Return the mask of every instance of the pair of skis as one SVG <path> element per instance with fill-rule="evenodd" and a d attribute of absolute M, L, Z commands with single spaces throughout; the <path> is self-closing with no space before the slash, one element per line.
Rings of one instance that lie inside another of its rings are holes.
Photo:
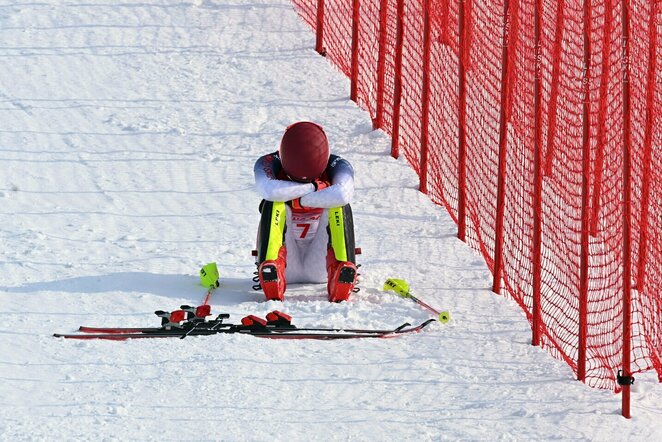
<path fill-rule="evenodd" d="M 299 328 L 291 324 L 291 317 L 279 311 L 273 311 L 267 315 L 266 320 L 252 315 L 243 318 L 240 325 L 222 322 L 228 318 L 229 314 L 221 314 L 212 320 L 205 319 L 209 314 L 208 304 L 194 308 L 185 305 L 179 310 L 170 313 L 159 311 L 155 312 L 162 320 L 162 327 L 133 328 L 121 327 L 98 327 L 80 326 L 79 333 L 71 334 L 54 334 L 55 337 L 68 339 L 91 340 L 119 340 L 157 338 L 185 338 L 189 336 L 205 336 L 223 334 L 241 334 L 270 339 L 303 339 L 326 340 L 370 338 L 389 338 L 420 331 L 435 320 L 430 319 L 414 327 L 407 323 L 393 329 L 356 329 L 334 328 Z M 183 311 L 187 317 L 182 316 Z"/>
<path fill-rule="evenodd" d="M 202 305 L 195 307 L 184 305 L 172 312 L 156 311 L 155 314 L 161 318 L 161 326 L 142 328 L 114 327 L 97 327 L 81 326 L 76 334 L 54 334 L 55 337 L 68 339 L 101 340 L 120 340 L 154 338 L 185 338 L 189 336 L 204 336 L 222 334 L 242 334 L 271 339 L 313 339 L 322 340 L 372 338 L 388 338 L 420 331 L 435 320 L 431 319 L 416 326 L 406 323 L 393 329 L 302 328 L 291 325 L 291 317 L 279 311 L 273 311 L 266 316 L 266 320 L 252 315 L 243 318 L 240 324 L 224 323 L 224 319 L 230 318 L 228 314 L 220 314 L 213 320 L 206 319 L 211 315 L 210 297 L 213 291 L 220 286 L 218 269 L 216 263 L 209 263 L 200 269 L 200 283 L 209 289 Z M 401 279 L 389 278 L 384 285 L 384 290 L 393 292 L 404 298 L 408 298 L 437 315 L 438 322 L 447 323 L 450 318 L 448 311 L 437 311 L 411 294 L 407 282 Z"/>

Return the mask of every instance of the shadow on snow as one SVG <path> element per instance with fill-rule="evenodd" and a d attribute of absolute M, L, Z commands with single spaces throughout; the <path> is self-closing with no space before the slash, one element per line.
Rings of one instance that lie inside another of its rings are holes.
<path fill-rule="evenodd" d="M 34 282 L 12 287 L 0 287 L 0 291 L 8 293 L 33 294 L 43 292 L 49 292 L 79 294 L 95 294 L 115 292 L 122 292 L 132 294 L 148 294 L 170 298 L 182 298 L 191 299 L 192 303 L 198 302 L 203 303 L 207 290 L 199 284 L 197 276 L 186 275 L 160 274 L 145 272 L 119 272 L 105 275 L 83 276 L 51 281 Z M 213 305 L 222 305 L 229 306 L 238 305 L 245 302 L 266 302 L 262 292 L 253 290 L 253 281 L 248 278 L 220 278 L 220 286 L 213 293 L 209 302 Z M 286 298 L 295 301 L 315 301 L 326 300 L 325 285 L 315 284 L 294 284 L 288 287 Z"/>

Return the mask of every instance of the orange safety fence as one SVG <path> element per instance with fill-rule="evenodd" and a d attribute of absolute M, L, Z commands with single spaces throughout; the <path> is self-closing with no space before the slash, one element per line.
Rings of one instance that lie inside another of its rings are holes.
<path fill-rule="evenodd" d="M 533 328 L 533 341 L 567 363 L 588 386 L 624 391 L 624 415 L 629 415 L 629 384 L 632 374 L 654 369 L 662 382 L 662 61 L 662 3 L 645 0 L 495 0 L 292 0 L 296 11 L 318 34 L 317 49 L 352 80 L 351 98 L 370 113 L 375 126 L 392 136 L 392 155 L 403 155 L 419 175 L 423 191 L 458 223 L 458 235 L 482 254 L 494 276 L 494 291 L 504 288 L 525 312 Z"/>

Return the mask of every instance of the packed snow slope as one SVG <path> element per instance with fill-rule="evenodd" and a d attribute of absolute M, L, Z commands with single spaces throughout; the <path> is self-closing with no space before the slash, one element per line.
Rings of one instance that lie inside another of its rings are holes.
<path fill-rule="evenodd" d="M 489 291 L 490 275 L 480 257 L 455 238 L 455 227 L 447 215 L 416 190 L 417 179 L 404 161 L 390 158 L 388 137 L 372 131 L 369 117 L 348 100 L 349 82 L 312 50 L 314 37 L 285 0 L 76 2 L 51 0 L 44 2 L 6 2 L 0 5 L 0 245 L 2 249 L 0 295 L 0 440 L 481 440 L 571 439 L 576 440 L 662 440 L 662 388 L 648 375 L 635 383 L 632 421 L 619 417 L 620 397 L 610 392 L 593 390 L 573 380 L 569 367 L 530 344 L 529 325 L 514 303 Z M 328 304 L 324 285 L 290 287 L 284 303 L 265 302 L 251 287 L 259 199 L 253 188 L 252 165 L 258 156 L 275 149 L 285 126 L 297 120 L 313 120 L 325 125 L 334 150 L 355 165 L 357 186 L 354 207 L 357 243 L 363 248 L 361 291 L 345 304 Z M 380 291 L 387 276 L 405 278 L 418 297 L 453 314 L 449 325 L 435 324 L 421 334 L 386 340 L 346 341 L 272 341 L 233 335 L 167 340 L 115 342 L 67 341 L 51 337 L 52 332 L 74 332 L 79 325 L 156 326 L 155 310 L 202 302 L 206 290 L 198 284 L 197 269 L 211 260 L 219 263 L 222 287 L 212 297 L 213 312 L 229 312 L 235 321 L 248 314 L 263 315 L 276 308 L 291 314 L 298 326 L 388 327 L 429 318 L 416 304 Z"/>

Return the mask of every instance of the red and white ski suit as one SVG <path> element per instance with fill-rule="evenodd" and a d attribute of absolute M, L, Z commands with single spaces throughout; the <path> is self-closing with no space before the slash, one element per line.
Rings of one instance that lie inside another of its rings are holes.
<path fill-rule="evenodd" d="M 263 155 L 255 164 L 254 171 L 257 193 L 267 202 L 291 202 L 298 199 L 300 205 L 286 204 L 286 225 L 284 243 L 287 253 L 286 280 L 290 283 L 302 283 L 306 282 L 319 283 L 327 282 L 327 259 L 331 241 L 327 227 L 329 223 L 329 209 L 344 207 L 350 219 L 345 222 L 345 229 L 352 229 L 345 235 L 352 262 L 354 261 L 354 237 L 350 205 L 354 191 L 354 172 L 350 162 L 336 155 L 331 155 L 326 169 L 320 178 L 331 185 L 316 192 L 314 184 L 291 181 L 283 171 L 278 152 Z"/>

